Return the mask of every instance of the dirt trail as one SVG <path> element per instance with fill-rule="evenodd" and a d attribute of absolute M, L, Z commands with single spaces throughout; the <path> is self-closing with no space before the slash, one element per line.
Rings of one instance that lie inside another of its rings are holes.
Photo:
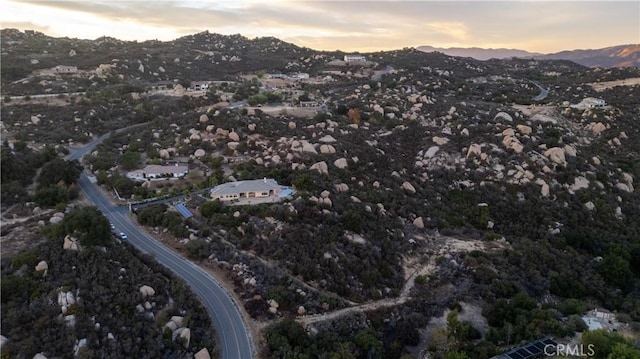
<path fill-rule="evenodd" d="M 400 294 L 397 298 L 388 298 L 376 301 L 361 304 L 327 313 L 315 315 L 311 315 L 298 318 L 297 321 L 304 326 L 328 320 L 332 320 L 351 313 L 372 311 L 380 308 L 399 305 L 404 303 L 411 299 L 410 293 L 415 284 L 415 279 L 419 276 L 427 276 L 436 272 L 438 267 L 436 262 L 437 258 L 446 254 L 475 251 L 473 250 L 485 251 L 501 249 L 506 247 L 506 243 L 488 242 L 476 240 L 463 240 L 446 236 L 437 235 L 430 239 L 431 243 L 425 250 L 425 252 L 415 257 L 405 259 L 405 274 L 411 273 L 406 279 Z M 428 255 L 428 260 L 423 264 L 418 260 Z"/>

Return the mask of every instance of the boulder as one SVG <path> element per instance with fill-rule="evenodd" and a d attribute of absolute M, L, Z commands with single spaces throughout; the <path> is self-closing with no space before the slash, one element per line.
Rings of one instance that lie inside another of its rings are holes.
<path fill-rule="evenodd" d="M 632 191 L 627 184 L 623 183 L 618 183 L 614 186 L 618 189 L 628 193 L 631 193 Z"/>
<path fill-rule="evenodd" d="M 166 159 L 170 157 L 170 152 L 165 149 L 161 149 L 159 152 L 160 159 L 161 158 Z"/>
<path fill-rule="evenodd" d="M 439 146 L 441 146 L 448 143 L 449 141 L 449 139 L 444 137 L 434 136 L 432 137 L 432 141 L 438 145 Z"/>
<path fill-rule="evenodd" d="M 505 112 L 500 112 L 494 117 L 494 121 L 500 121 L 500 120 L 509 122 L 513 122 L 513 119 L 511 115 Z"/>
<path fill-rule="evenodd" d="M 348 185 L 344 183 L 339 183 L 341 184 L 335 184 L 334 187 L 337 192 L 346 192 L 349 190 L 349 186 Z"/>
<path fill-rule="evenodd" d="M 542 181 L 541 186 L 541 196 L 544 197 L 549 197 L 550 192 L 550 188 L 548 184 L 546 182 Z"/>
<path fill-rule="evenodd" d="M 517 125 L 516 128 L 521 134 L 525 135 L 529 135 L 532 133 L 532 129 L 530 126 L 522 125 Z"/>
<path fill-rule="evenodd" d="M 0 349 L 10 340 L 4 336 L 0 335 Z"/>
<path fill-rule="evenodd" d="M 412 193 L 416 193 L 416 189 L 415 188 L 410 182 L 406 181 L 405 181 L 401 186 L 402 189 L 408 192 Z"/>
<path fill-rule="evenodd" d="M 590 183 L 588 179 L 582 176 L 579 176 L 574 178 L 574 183 L 568 188 L 572 191 L 577 191 L 581 189 L 586 189 L 588 188 Z"/>
<path fill-rule="evenodd" d="M 566 145 L 564 147 L 564 151 L 567 156 L 575 157 L 577 155 L 577 151 L 574 146 Z"/>
<path fill-rule="evenodd" d="M 587 130 L 591 131 L 593 134 L 598 135 L 607 129 L 607 128 L 603 123 L 599 122 L 597 123 L 591 123 L 586 126 Z"/>
<path fill-rule="evenodd" d="M 166 328 L 170 329 L 172 333 L 176 331 L 177 330 L 179 326 L 174 321 L 170 321 L 166 323 L 164 327 L 166 330 Z"/>
<path fill-rule="evenodd" d="M 511 136 L 511 137 L 515 136 L 515 132 L 512 128 L 508 128 L 502 131 L 502 136 Z"/>
<path fill-rule="evenodd" d="M 322 174 L 328 174 L 328 167 L 326 163 L 327 162 L 322 161 L 314 164 L 309 168 L 312 170 L 316 170 Z"/>
<path fill-rule="evenodd" d="M 47 359 L 47 357 L 41 353 L 37 353 L 37 355 L 36 353 L 32 359 Z"/>
<path fill-rule="evenodd" d="M 424 227 L 424 222 L 422 217 L 418 217 L 414 219 L 413 224 L 416 227 L 420 229 L 423 229 Z"/>
<path fill-rule="evenodd" d="M 147 285 L 144 285 L 139 288 L 139 290 L 140 292 L 143 297 L 153 296 L 155 294 L 155 290 L 151 287 Z"/>
<path fill-rule="evenodd" d="M 210 354 L 207 349 L 208 348 L 202 348 L 201 350 L 196 353 L 195 352 L 194 359 L 211 359 Z"/>
<path fill-rule="evenodd" d="M 439 150 L 440 149 L 439 146 L 432 146 L 425 152 L 424 157 L 427 158 L 433 158 L 435 155 Z"/>
<path fill-rule="evenodd" d="M 235 132 L 231 132 L 228 134 L 228 138 L 231 140 L 236 142 L 240 140 L 240 139 L 239 135 Z"/>
<path fill-rule="evenodd" d="M 334 166 L 338 168 L 343 169 L 349 166 L 346 159 L 344 158 L 340 158 L 336 160 L 335 159 L 334 164 L 333 162 Z"/>
<path fill-rule="evenodd" d="M 595 209 L 595 206 L 593 202 L 590 201 L 584 204 L 584 205 L 587 210 L 592 211 Z"/>
<path fill-rule="evenodd" d="M 55 217 L 50 218 L 49 222 L 52 224 L 56 224 L 61 222 L 63 219 L 64 218 L 53 216 Z"/>
<path fill-rule="evenodd" d="M 232 150 L 234 150 L 241 144 L 238 142 L 232 141 L 227 143 L 227 147 Z"/>
<path fill-rule="evenodd" d="M 316 150 L 314 145 L 306 141 L 302 142 L 302 151 L 305 152 L 310 153 L 317 154 L 317 150 Z"/>
<path fill-rule="evenodd" d="M 180 338 L 185 348 L 188 348 L 190 343 L 190 338 L 191 334 L 189 328 L 178 328 L 174 333 L 174 337 L 176 338 Z"/>
<path fill-rule="evenodd" d="M 291 129 L 295 129 L 296 127 L 296 123 L 292 121 L 291 120 L 288 124 L 288 127 Z"/>
<path fill-rule="evenodd" d="M 35 125 L 38 125 L 40 121 L 39 117 L 35 116 L 31 116 L 31 123 Z"/>
<path fill-rule="evenodd" d="M 555 147 L 553 147 L 544 152 L 544 156 L 546 156 L 550 160 L 555 163 L 561 165 L 566 165 L 565 153 L 563 148 Z"/>
<path fill-rule="evenodd" d="M 63 245 L 63 249 L 68 250 L 73 250 L 78 251 L 80 248 L 79 240 L 76 238 L 72 237 L 68 235 L 64 238 Z M 54 217 L 51 219 L 56 218 L 60 218 L 58 217 Z"/>
<path fill-rule="evenodd" d="M 467 158 L 471 156 L 477 155 L 479 156 L 482 152 L 481 146 L 478 144 L 471 144 L 468 149 L 466 157 L 468 157 Z"/>
<path fill-rule="evenodd" d="M 306 310 L 304 306 L 299 306 L 298 310 L 297 311 L 298 315 L 302 316 L 306 314 Z"/>
<path fill-rule="evenodd" d="M 178 328 L 182 327 L 182 326 L 184 319 L 185 318 L 178 315 L 175 315 L 171 317 L 171 321 L 175 323 L 178 327 Z"/>
<path fill-rule="evenodd" d="M 256 124 L 251 123 L 251 124 L 248 125 L 249 132 L 250 131 L 255 131 L 256 129 Z"/>
<path fill-rule="evenodd" d="M 204 155 L 205 157 L 206 152 L 202 149 L 197 149 L 194 153 L 194 157 L 199 158 L 203 157 Z"/>
<path fill-rule="evenodd" d="M 40 271 L 44 271 L 44 275 L 46 275 L 48 269 L 48 265 L 46 261 L 41 261 L 36 265 L 35 270 L 39 272 Z"/>
<path fill-rule="evenodd" d="M 324 143 L 332 143 L 336 142 L 336 139 L 330 135 L 326 135 L 319 139 L 318 141 Z"/>
<path fill-rule="evenodd" d="M 325 154 L 331 154 L 336 153 L 336 152 L 335 148 L 331 145 L 324 144 L 320 146 L 320 153 Z"/>

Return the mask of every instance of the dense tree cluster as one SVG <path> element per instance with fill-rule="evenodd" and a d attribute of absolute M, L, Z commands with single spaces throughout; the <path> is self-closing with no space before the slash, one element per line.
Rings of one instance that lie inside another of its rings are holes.
<path fill-rule="evenodd" d="M 2 347 L 3 357 L 32 357 L 37 353 L 43 353 L 48 357 L 73 357 L 74 344 L 80 339 L 87 339 L 86 347 L 81 350 L 81 357 L 157 357 L 188 358 L 205 346 L 213 356 L 216 352 L 214 333 L 205 310 L 186 286 L 150 257 L 138 254 L 133 248 L 125 245 L 116 245 L 109 238 L 108 221 L 93 208 L 84 208 L 67 216 L 62 224 L 49 231 L 50 239 L 37 247 L 19 254 L 11 262 L 2 264 L 2 317 L 2 334 L 10 340 Z M 173 315 L 184 317 L 184 325 L 191 329 L 191 340 L 188 348 L 173 340 L 163 327 Z M 84 234 L 80 252 L 63 250 L 61 235 L 66 234 Z M 68 307 L 64 316 L 57 302 L 59 292 L 72 292 L 76 303 Z M 157 293 L 151 298 L 144 298 L 138 289 L 143 285 L 151 286 Z M 49 264 L 46 273 L 33 270 L 40 260 Z M 136 307 L 143 308 L 146 300 L 153 303 L 151 309 L 140 312 Z M 75 325 L 69 324 L 69 316 L 74 316 Z"/>

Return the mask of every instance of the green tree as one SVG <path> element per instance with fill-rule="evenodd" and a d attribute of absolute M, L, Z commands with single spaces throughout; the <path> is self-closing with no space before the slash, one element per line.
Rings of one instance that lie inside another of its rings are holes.
<path fill-rule="evenodd" d="M 608 252 L 603 258 L 602 262 L 600 264 L 600 273 L 606 280 L 623 289 L 628 288 L 633 282 L 634 277 L 631 268 L 629 260 L 630 254 L 620 247 L 615 247 Z"/>
<path fill-rule="evenodd" d="M 62 223 L 64 229 L 64 233 L 77 237 L 82 245 L 103 245 L 109 242 L 110 236 L 110 229 L 109 222 L 99 210 L 95 207 L 83 207 L 66 216 Z"/>
<path fill-rule="evenodd" d="M 206 218 L 210 218 L 216 213 L 221 213 L 224 209 L 223 205 L 219 199 L 216 199 L 212 201 L 209 201 L 201 205 L 200 210 L 201 215 Z"/>
<path fill-rule="evenodd" d="M 141 156 L 140 153 L 136 152 L 126 151 L 120 158 L 120 164 L 124 170 L 132 170 L 138 167 L 140 160 Z"/>
<path fill-rule="evenodd" d="M 81 167 L 77 161 L 69 161 L 57 158 L 46 163 L 42 168 L 39 176 L 38 177 L 38 186 L 44 187 L 60 183 L 63 183 L 68 186 L 76 182 L 80 175 Z"/>
<path fill-rule="evenodd" d="M 626 345 L 625 339 L 620 335 L 616 333 L 609 333 L 604 330 L 597 330 L 593 331 L 589 331 L 582 334 L 582 343 L 587 349 L 590 345 L 594 349 L 595 353 L 593 358 L 598 359 L 608 359 L 612 352 L 615 346 L 621 344 Z"/>
<path fill-rule="evenodd" d="M 612 350 L 607 359 L 640 359 L 640 350 L 635 349 L 628 345 L 619 343 L 614 346 Z"/>

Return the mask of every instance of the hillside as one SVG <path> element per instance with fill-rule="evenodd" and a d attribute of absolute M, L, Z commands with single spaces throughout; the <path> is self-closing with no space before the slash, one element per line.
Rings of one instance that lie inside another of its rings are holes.
<path fill-rule="evenodd" d="M 511 49 L 457 48 L 438 48 L 430 46 L 421 46 L 417 47 L 418 50 L 426 52 L 440 52 L 450 56 L 470 57 L 478 60 L 499 59 L 504 59 L 513 57 L 526 58 L 533 58 L 543 60 L 568 60 L 587 67 L 601 67 L 605 68 L 620 67 L 640 67 L 640 45 L 635 44 L 631 45 L 622 45 L 609 47 L 600 49 L 580 50 L 569 50 L 548 54 L 531 53 L 523 50 Z"/>
<path fill-rule="evenodd" d="M 556 53 L 537 56 L 538 59 L 559 59 L 572 61 L 588 67 L 602 67 L 606 68 L 617 67 L 640 67 L 640 44 L 633 44 L 631 45 L 622 45 L 609 47 L 600 49 L 578 50 L 564 51 Z"/>
<path fill-rule="evenodd" d="M 498 48 L 500 49 L 487 49 L 475 47 L 469 48 L 461 48 L 457 47 L 449 48 L 441 48 L 429 46 L 420 46 L 415 49 L 425 52 L 440 52 L 450 56 L 466 57 L 470 57 L 478 60 L 501 59 L 516 57 L 525 58 L 541 55 L 542 54 L 529 52 L 524 50 Z"/>

